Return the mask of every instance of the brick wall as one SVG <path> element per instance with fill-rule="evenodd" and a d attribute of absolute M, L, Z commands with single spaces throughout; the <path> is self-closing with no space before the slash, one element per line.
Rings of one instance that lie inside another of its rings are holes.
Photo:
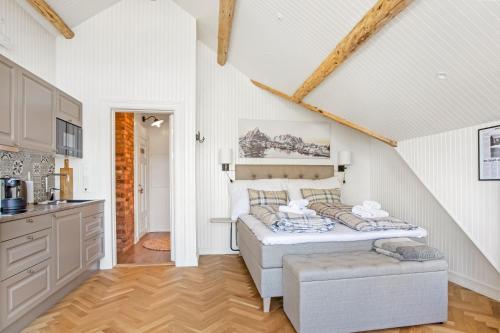
<path fill-rule="evenodd" d="M 115 116 L 115 161 L 116 183 L 116 219 L 117 253 L 122 253 L 129 249 L 134 243 L 134 113 L 119 112 Z"/>

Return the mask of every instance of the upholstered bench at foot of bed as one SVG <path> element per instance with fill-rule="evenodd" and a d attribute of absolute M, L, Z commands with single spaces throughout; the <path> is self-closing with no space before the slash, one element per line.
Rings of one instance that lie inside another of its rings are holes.
<path fill-rule="evenodd" d="M 442 322 L 447 321 L 447 263 L 443 259 L 424 262 L 405 262 L 370 251 L 360 251 L 358 252 L 311 255 L 291 255 L 283 257 L 283 276 L 284 310 L 295 328 L 300 333 L 315 332 L 352 332 Z"/>

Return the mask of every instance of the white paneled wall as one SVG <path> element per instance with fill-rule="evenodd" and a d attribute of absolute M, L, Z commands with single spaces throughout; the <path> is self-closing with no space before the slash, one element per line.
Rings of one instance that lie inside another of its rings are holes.
<path fill-rule="evenodd" d="M 381 202 L 383 206 L 394 215 L 425 228 L 429 231 L 429 244 L 443 251 L 449 263 L 450 279 L 464 286 L 500 300 L 500 275 L 480 251 L 460 228 L 454 220 L 437 201 L 394 149 L 372 139 L 371 148 L 371 190 L 372 198 Z"/>
<path fill-rule="evenodd" d="M 488 259 L 495 268 L 500 272 L 500 181 L 478 181 L 478 151 L 477 132 L 479 128 L 492 126 L 500 123 L 496 122 L 479 126 L 466 128 L 409 140 L 401 142 L 397 150 L 417 176 L 450 215 Z"/>
<path fill-rule="evenodd" d="M 112 130 L 110 105 L 127 106 L 133 105 L 140 110 L 153 105 L 173 105 L 176 109 L 173 117 L 174 127 L 175 180 L 175 231 L 176 261 L 178 265 L 193 265 L 197 263 L 196 252 L 195 179 L 195 145 L 194 138 L 196 119 L 196 23 L 194 19 L 171 1 L 123 0 L 86 21 L 74 29 L 76 36 L 70 40 L 57 38 L 57 81 L 60 87 L 83 102 L 84 159 L 73 164 L 75 175 L 81 175 L 83 183 L 75 186 L 74 193 L 77 198 L 106 198 L 105 257 L 102 263 L 105 267 L 111 267 L 112 261 L 111 169 L 112 165 L 111 140 Z"/>
<path fill-rule="evenodd" d="M 0 53 L 11 59 L 22 66 L 48 81 L 54 83 L 55 79 L 56 65 L 56 38 L 44 28 L 13 0 L 0 0 L 0 35 L 2 35 L 10 40 L 7 47 L 0 46 Z"/>
<path fill-rule="evenodd" d="M 322 117 L 267 93 L 254 86 L 248 78 L 229 64 L 221 68 L 216 62 L 216 54 L 202 43 L 198 41 L 197 62 L 197 99 L 198 127 L 207 140 L 203 143 L 197 143 L 197 162 L 196 167 L 198 244 L 200 254 L 229 252 L 229 226 L 221 224 L 210 224 L 210 217 L 229 217 L 228 179 L 218 163 L 218 149 L 223 148 L 232 148 L 236 157 L 238 146 L 238 119 L 260 119 L 310 121 L 329 121 Z M 331 143 L 334 159 L 338 150 L 352 150 L 353 165 L 349 170 L 348 181 L 344 188 L 344 199 L 348 202 L 358 202 L 369 196 L 370 171 L 369 162 L 369 137 L 331 122 L 332 142 Z M 292 159 L 280 162 L 295 163 Z"/>

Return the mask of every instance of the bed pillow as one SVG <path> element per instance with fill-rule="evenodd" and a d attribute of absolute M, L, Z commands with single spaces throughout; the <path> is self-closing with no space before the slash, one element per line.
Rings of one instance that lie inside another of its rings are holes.
<path fill-rule="evenodd" d="M 250 207 L 255 206 L 277 206 L 288 205 L 288 195 L 287 191 L 283 190 L 279 191 L 273 191 L 257 190 L 248 188 L 249 199 L 249 203 Z"/>
<path fill-rule="evenodd" d="M 341 192 L 339 188 L 329 189 L 316 189 L 304 188 L 301 189 L 302 197 L 307 200 L 311 203 L 341 203 Z"/>
<path fill-rule="evenodd" d="M 261 190 L 274 191 L 286 190 L 286 179 L 259 179 L 257 180 L 236 180 L 232 183 L 229 184 L 229 191 L 231 207 L 230 208 L 231 220 L 237 220 L 239 216 L 250 214 L 250 209 L 248 191 L 249 188 Z"/>
<path fill-rule="evenodd" d="M 289 193 L 289 200 L 299 200 L 303 198 L 301 193 L 301 189 L 329 189 L 340 188 L 341 185 L 337 177 L 330 177 L 330 178 L 314 180 L 308 179 L 290 179 L 287 185 L 287 189 Z"/>

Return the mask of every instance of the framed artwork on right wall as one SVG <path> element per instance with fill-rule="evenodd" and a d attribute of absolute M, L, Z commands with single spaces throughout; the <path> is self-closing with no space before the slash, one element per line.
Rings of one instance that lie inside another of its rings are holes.
<path fill-rule="evenodd" d="M 485 181 L 492 180 L 496 181 L 500 180 L 500 125 L 477 130 L 478 132 L 478 161 L 479 181 Z"/>

